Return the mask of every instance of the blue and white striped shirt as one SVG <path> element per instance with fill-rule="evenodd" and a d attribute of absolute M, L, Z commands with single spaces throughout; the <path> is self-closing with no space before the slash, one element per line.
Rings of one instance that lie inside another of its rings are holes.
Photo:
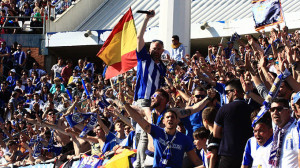
<path fill-rule="evenodd" d="M 16 51 L 12 54 L 14 55 L 15 65 L 19 65 L 23 64 L 24 60 L 25 62 L 26 56 L 25 52 L 21 51 Z"/>
<path fill-rule="evenodd" d="M 139 52 L 136 52 L 137 56 L 138 63 L 137 66 L 137 78 L 135 91 L 134 100 L 143 99 L 150 99 L 150 98 L 154 93 L 156 89 L 160 88 L 161 84 L 166 73 L 166 68 L 162 62 L 158 64 L 155 63 L 148 52 L 147 51 L 145 47 Z"/>

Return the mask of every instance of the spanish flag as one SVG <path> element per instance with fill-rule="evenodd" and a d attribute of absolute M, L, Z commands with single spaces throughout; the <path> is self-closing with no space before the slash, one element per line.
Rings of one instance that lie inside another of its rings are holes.
<path fill-rule="evenodd" d="M 136 151 L 132 151 L 132 150 L 125 149 L 124 151 L 119 154 L 116 155 L 111 158 L 103 167 L 104 168 L 130 168 L 129 160 L 129 156 L 130 156 L 136 153 Z"/>
<path fill-rule="evenodd" d="M 137 65 L 137 55 L 136 57 L 137 39 L 136 30 L 133 17 L 131 7 L 114 28 L 109 36 L 98 53 L 97 56 L 103 60 L 108 66 L 106 71 L 105 78 L 108 79 L 123 73 L 131 69 Z"/>

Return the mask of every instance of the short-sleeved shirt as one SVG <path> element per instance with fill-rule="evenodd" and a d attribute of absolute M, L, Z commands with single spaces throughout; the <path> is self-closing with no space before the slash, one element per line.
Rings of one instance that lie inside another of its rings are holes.
<path fill-rule="evenodd" d="M 256 140 L 255 137 L 251 137 L 247 142 L 245 149 L 242 165 L 244 165 L 248 166 L 252 165 L 252 167 L 257 167 L 270 168 L 271 166 L 269 163 L 269 159 L 271 147 L 272 147 L 273 137 L 269 138 L 266 143 L 262 146 L 259 145 Z"/>
<path fill-rule="evenodd" d="M 177 131 L 176 136 L 171 146 L 171 157 L 168 161 L 167 168 L 178 168 L 182 166 L 182 162 L 184 154 L 184 152 L 188 152 L 192 150 L 193 150 L 193 143 L 191 139 L 185 135 Z M 166 148 L 166 142 L 172 140 L 175 135 L 168 135 L 167 133 L 167 141 L 166 139 L 166 134 L 164 130 L 164 129 L 152 124 L 151 126 L 151 130 L 150 134 L 153 138 L 153 142 L 155 150 L 154 153 L 154 160 L 153 167 L 159 167 L 160 160 L 163 156 L 163 152 Z"/>
<path fill-rule="evenodd" d="M 108 151 L 111 151 L 112 150 L 114 146 L 119 145 L 117 144 L 121 143 L 122 139 L 121 141 L 117 136 L 110 132 L 109 133 L 106 137 L 106 139 L 104 145 L 102 149 L 102 153 L 104 153 Z"/>
<path fill-rule="evenodd" d="M 251 126 L 251 120 L 250 118 L 252 110 L 252 107 L 245 102 L 245 100 L 237 99 L 232 102 L 228 104 L 223 105 L 219 110 L 215 119 L 215 123 L 223 129 L 222 133 L 222 137 L 219 150 L 219 155 L 224 156 L 232 156 L 237 157 L 242 159 L 243 151 L 244 153 L 244 148 L 248 139 L 253 136 L 253 130 Z"/>
<path fill-rule="evenodd" d="M 282 145 L 281 150 L 281 155 L 279 164 L 279 168 L 284 168 L 288 167 L 291 168 L 298 167 L 298 159 L 299 143 L 299 129 L 297 126 L 297 121 L 295 120 L 291 125 L 286 132 L 284 136 Z"/>
<path fill-rule="evenodd" d="M 14 61 L 15 65 L 19 65 L 23 64 L 26 58 L 26 56 L 25 52 L 21 51 L 16 51 L 13 53 L 14 57 Z"/>
<path fill-rule="evenodd" d="M 65 65 L 61 65 L 61 66 L 57 64 L 56 64 L 52 66 L 51 70 L 54 71 L 54 78 L 57 77 L 61 77 L 61 73 L 64 66 Z"/>
<path fill-rule="evenodd" d="M 173 47 L 171 50 L 171 59 L 174 59 L 172 60 L 183 62 L 183 61 L 185 54 L 185 48 L 183 44 L 182 43 L 179 47 L 174 49 Z"/>

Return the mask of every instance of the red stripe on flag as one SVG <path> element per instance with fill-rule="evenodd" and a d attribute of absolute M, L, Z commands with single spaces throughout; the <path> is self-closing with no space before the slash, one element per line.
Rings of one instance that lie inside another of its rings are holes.
<path fill-rule="evenodd" d="M 121 56 L 121 62 L 116 63 L 108 67 L 106 71 L 105 78 L 108 79 L 126 72 L 131 69 L 137 65 L 137 61 L 136 50 L 132 51 Z"/>
<path fill-rule="evenodd" d="M 114 36 L 114 35 L 123 30 L 124 23 L 129 21 L 133 19 L 133 17 L 132 12 L 131 7 L 121 19 L 118 23 L 114 28 L 107 39 L 106 40 L 99 52 L 98 51 L 97 56 L 99 56 L 102 52 L 110 43 Z"/>

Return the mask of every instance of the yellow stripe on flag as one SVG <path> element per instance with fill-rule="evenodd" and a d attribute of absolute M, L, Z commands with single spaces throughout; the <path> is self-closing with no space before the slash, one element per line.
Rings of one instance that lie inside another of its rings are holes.
<path fill-rule="evenodd" d="M 128 157 L 133 154 L 134 154 L 136 153 L 127 149 L 126 148 L 123 152 L 112 157 L 103 167 L 106 168 L 129 168 L 129 161 Z"/>
<path fill-rule="evenodd" d="M 100 58 L 109 66 L 113 64 L 117 63 L 121 61 L 121 47 L 122 31 L 115 34 L 110 43 L 101 54 L 101 56 Z"/>
<path fill-rule="evenodd" d="M 129 52 L 136 50 L 137 46 L 137 40 L 136 31 L 134 23 L 134 20 L 131 20 L 127 22 L 126 21 L 123 27 L 122 35 L 121 46 L 121 55 L 123 55 Z"/>

